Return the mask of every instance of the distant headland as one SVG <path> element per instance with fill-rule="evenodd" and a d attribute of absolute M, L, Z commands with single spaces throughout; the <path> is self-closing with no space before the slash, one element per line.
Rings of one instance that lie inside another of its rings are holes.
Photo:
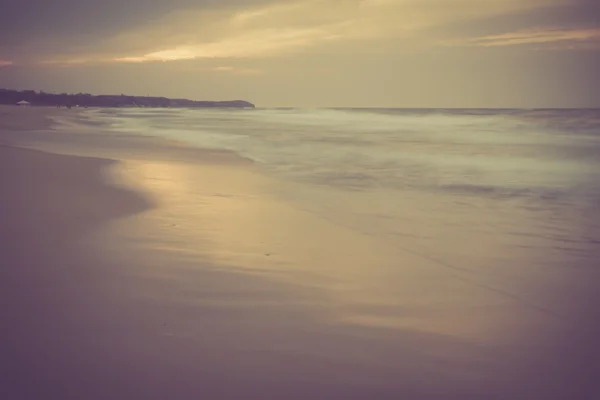
<path fill-rule="evenodd" d="M 21 91 L 5 89 L 0 89 L 0 104 L 9 105 L 25 105 L 44 106 L 69 107 L 123 107 L 178 108 L 255 108 L 254 104 L 243 100 L 221 101 L 198 101 L 186 99 L 173 99 L 165 97 L 135 96 L 123 95 L 94 95 L 87 93 L 68 94 L 64 93 L 60 94 L 46 93 L 42 91 L 26 90 Z"/>

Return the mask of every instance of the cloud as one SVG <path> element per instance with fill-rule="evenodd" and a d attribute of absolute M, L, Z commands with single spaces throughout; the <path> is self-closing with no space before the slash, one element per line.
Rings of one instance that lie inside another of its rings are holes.
<path fill-rule="evenodd" d="M 114 61 L 126 62 L 169 61 L 210 58 L 239 58 L 262 57 L 286 53 L 314 44 L 319 41 L 335 40 L 340 38 L 336 29 L 327 29 L 330 27 L 321 27 L 317 28 L 295 29 L 265 29 L 247 32 L 238 36 L 234 36 L 211 42 L 180 46 L 171 49 L 167 49 L 136 56 L 115 58 Z"/>
<path fill-rule="evenodd" d="M 93 60 L 85 58 L 73 58 L 73 59 L 51 60 L 43 60 L 39 62 L 39 64 L 44 65 L 76 65 L 85 64 L 89 63 L 94 61 Z"/>
<path fill-rule="evenodd" d="M 154 44 L 154 48 L 138 54 L 119 57 L 119 61 L 166 61 L 195 58 L 234 58 L 267 57 L 275 55 L 289 54 L 305 48 L 330 41 L 369 36 L 375 31 L 356 15 L 360 3 L 354 0 L 342 1 L 305 0 L 281 4 L 271 4 L 264 6 L 238 10 L 231 13 L 214 13 L 209 15 L 204 11 L 174 15 L 158 23 L 121 35 L 115 42 L 139 43 L 150 35 L 155 35 L 157 27 L 161 33 Z M 208 22 L 198 27 L 198 21 Z"/>
<path fill-rule="evenodd" d="M 0 68 L 3 67 L 12 66 L 13 64 L 13 62 L 12 61 L 4 60 L 0 59 Z"/>
<path fill-rule="evenodd" d="M 270 0 L 105 0 L 101 1 L 95 0 L 36 0 L 18 1 L 0 0 L 0 44 L 30 44 L 37 39 L 45 37 L 69 39 L 81 38 L 88 40 L 130 29 L 151 21 L 159 20 L 166 15 L 184 10 L 219 10 L 260 5 Z"/>
<path fill-rule="evenodd" d="M 247 68 L 242 68 L 230 66 L 218 66 L 210 69 L 210 70 L 214 71 L 219 72 L 229 73 L 237 75 L 259 75 L 263 73 L 263 71 L 259 69 Z"/>
<path fill-rule="evenodd" d="M 85 63 L 134 63 L 179 61 L 198 59 L 226 59 L 279 57 L 343 43 L 366 47 L 378 40 L 397 41 L 395 52 L 408 48 L 428 48 L 440 42 L 441 37 L 450 42 L 481 46 L 500 46 L 503 41 L 528 40 L 524 38 L 495 37 L 511 32 L 520 32 L 526 27 L 544 29 L 544 21 L 555 21 L 556 30 L 578 30 L 577 20 L 588 21 L 593 2 L 586 0 L 442 0 L 238 0 L 175 0 L 168 2 L 153 0 L 136 0 L 122 1 L 123 6 L 118 9 L 116 0 L 108 0 L 99 15 L 99 22 L 93 22 L 88 29 L 82 29 L 90 12 L 99 8 L 96 1 L 80 0 L 72 11 L 66 9 L 67 0 L 56 0 L 59 8 L 72 17 L 68 28 L 53 28 L 55 33 L 70 33 L 60 40 L 43 34 L 45 29 L 29 30 L 27 43 L 14 52 L 24 60 L 58 66 L 73 66 Z M 66 24 L 64 14 L 59 14 L 53 24 Z M 564 19 L 574 27 L 566 28 L 559 22 L 562 14 Z M 142 16 L 131 16 L 133 10 Z M 112 13 L 116 19 L 107 18 Z M 5 54 L 14 59 L 10 52 Z"/>
<path fill-rule="evenodd" d="M 159 20 L 101 39 L 79 51 L 63 52 L 55 51 L 49 56 L 44 56 L 44 46 L 36 47 L 37 59 L 43 59 L 46 64 L 72 65 L 74 60 L 86 60 L 91 63 L 106 62 L 127 62 L 132 63 L 197 59 L 266 57 L 291 53 L 307 47 L 332 41 L 360 37 L 367 37 L 375 32 L 374 27 L 356 17 L 359 3 L 354 0 L 339 2 L 343 7 L 321 0 L 306 0 L 244 9 L 218 10 L 197 9 L 171 13 Z"/>
<path fill-rule="evenodd" d="M 257 4 L 244 7 L 224 9 L 189 9 L 167 15 L 160 19 L 117 34 L 96 44 L 97 55 L 85 57 L 78 55 L 66 57 L 76 59 L 87 58 L 92 62 L 125 62 L 132 63 L 219 58 L 260 58 L 287 55 L 315 47 L 340 42 L 360 41 L 413 36 L 416 42 L 421 42 L 417 34 L 448 20 L 462 20 L 522 8 L 522 2 L 515 0 L 484 0 L 476 4 L 468 0 L 298 0 L 286 2 Z"/>
<path fill-rule="evenodd" d="M 560 42 L 585 42 L 596 41 L 600 43 L 600 29 L 565 30 L 559 29 L 553 29 L 549 30 L 533 30 L 517 32 L 513 32 L 470 39 L 469 43 L 476 46 L 490 47 L 499 46 L 507 46 L 551 43 Z"/>
<path fill-rule="evenodd" d="M 436 28 L 440 37 L 438 43 L 454 46 L 466 46 L 489 47 L 537 45 L 549 49 L 582 48 L 597 47 L 592 43 L 597 40 L 596 33 L 600 28 L 600 2 L 593 0 L 558 0 L 538 3 L 502 14 L 494 14 L 468 20 L 458 21 L 452 21 Z"/>

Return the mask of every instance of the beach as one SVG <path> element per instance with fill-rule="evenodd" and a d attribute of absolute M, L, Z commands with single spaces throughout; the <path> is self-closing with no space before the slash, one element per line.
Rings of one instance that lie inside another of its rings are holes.
<path fill-rule="evenodd" d="M 416 399 L 591 399 L 598 393 L 597 298 L 597 224 L 589 222 L 591 214 L 574 215 L 562 226 L 581 230 L 587 239 L 571 263 L 557 250 L 530 250 L 547 243 L 540 237 L 504 234 L 530 216 L 525 211 L 491 210 L 487 199 L 462 207 L 451 196 L 453 210 L 437 196 L 408 191 L 400 196 L 385 187 L 341 197 L 329 187 L 309 186 L 267 172 L 254 160 L 229 148 L 201 148 L 173 139 L 122 132 L 108 137 L 92 126 L 85 129 L 56 124 L 57 117 L 77 122 L 81 110 L 3 107 L 0 111 L 0 317 L 3 322 L 0 397 L 8 399 Z M 382 210 L 388 207 L 402 214 L 366 225 L 366 215 L 336 218 L 345 209 Z M 403 236 L 379 236 L 393 224 L 404 232 Z M 476 228 L 459 229 L 461 222 Z"/>

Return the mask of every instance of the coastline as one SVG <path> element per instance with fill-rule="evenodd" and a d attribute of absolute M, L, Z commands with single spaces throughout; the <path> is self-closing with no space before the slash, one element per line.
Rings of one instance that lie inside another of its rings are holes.
<path fill-rule="evenodd" d="M 26 90 L 20 91 L 0 88 L 0 104 L 9 105 L 39 106 L 60 107 L 86 107 L 90 106 L 94 107 L 149 107 L 154 108 L 177 107 L 186 107 L 209 108 L 221 107 L 226 108 L 255 108 L 254 104 L 243 100 L 207 101 L 200 101 L 180 98 L 174 99 L 165 97 L 135 96 L 121 94 L 119 95 L 93 95 L 88 93 L 68 94 L 58 94 L 38 92 L 31 90 Z"/>
<path fill-rule="evenodd" d="M 0 266 L 1 319 L 8 322 L 0 337 L 8 355 L 0 361 L 0 371 L 9 384 L 0 386 L 2 398 L 84 399 L 245 398 L 411 399 L 520 398 L 526 392 L 556 400 L 577 392 L 559 382 L 547 381 L 564 373 L 573 381 L 586 379 L 566 370 L 577 360 L 560 346 L 569 343 L 561 322 L 496 293 L 442 273 L 428 260 L 391 248 L 370 237 L 293 207 L 272 195 L 281 183 L 258 174 L 249 161 L 229 152 L 192 149 L 148 137 L 134 140 L 52 131 L 42 123 L 0 134 L 6 143 L 80 156 L 61 155 L 4 146 L 0 147 L 0 203 L 2 210 Z"/>

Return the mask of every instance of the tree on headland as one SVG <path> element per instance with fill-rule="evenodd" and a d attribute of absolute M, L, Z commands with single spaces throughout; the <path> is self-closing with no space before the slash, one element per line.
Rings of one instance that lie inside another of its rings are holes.
<path fill-rule="evenodd" d="M 48 93 L 41 91 L 39 93 L 33 90 L 25 90 L 21 91 L 5 89 L 0 89 L 0 104 L 8 104 L 12 105 L 23 100 L 35 105 L 42 106 L 60 106 L 105 107 L 151 107 L 156 108 L 173 107 L 196 108 L 254 108 L 255 106 L 251 103 L 243 100 L 223 101 L 197 101 L 186 99 L 172 99 L 164 97 L 136 96 L 131 96 L 123 94 L 119 95 L 94 95 L 87 93 L 68 94 L 66 93 L 56 94 Z"/>

